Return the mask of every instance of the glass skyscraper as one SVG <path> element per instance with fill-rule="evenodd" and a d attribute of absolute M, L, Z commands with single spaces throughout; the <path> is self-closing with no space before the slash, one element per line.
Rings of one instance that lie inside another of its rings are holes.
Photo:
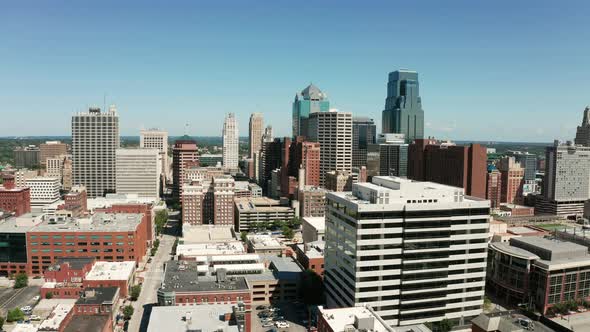
<path fill-rule="evenodd" d="M 311 84 L 295 96 L 295 99 L 293 103 L 293 109 L 292 113 L 293 137 L 300 136 L 308 137 L 308 121 L 310 113 L 325 112 L 329 111 L 329 101 L 324 93 L 318 88 L 312 84 Z"/>
<path fill-rule="evenodd" d="M 404 134 L 407 142 L 411 142 L 415 139 L 420 139 L 424 137 L 424 112 L 422 108 L 419 92 L 418 73 L 413 71 L 403 70 L 399 70 L 390 73 L 387 89 L 387 96 L 384 110 L 382 114 L 382 133 L 397 133 Z"/>

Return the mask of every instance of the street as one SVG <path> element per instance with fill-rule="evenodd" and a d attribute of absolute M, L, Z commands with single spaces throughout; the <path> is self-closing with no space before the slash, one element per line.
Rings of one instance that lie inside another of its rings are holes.
<path fill-rule="evenodd" d="M 134 308 L 134 313 L 129 322 L 128 331 L 136 332 L 137 331 L 146 331 L 149 320 L 149 315 L 152 307 L 157 301 L 157 291 L 161 284 L 163 273 L 163 264 L 171 258 L 170 254 L 176 238 L 175 227 L 177 227 L 179 215 L 178 213 L 171 214 L 168 221 L 168 225 L 160 238 L 160 244 L 156 255 L 152 258 L 152 262 L 147 265 L 147 270 L 139 274 L 144 280 L 142 286 L 142 290 L 137 301 L 131 303 Z"/>
<path fill-rule="evenodd" d="M 6 288 L 0 289 L 0 312 L 6 312 L 9 310 L 16 308 L 20 308 L 26 305 L 34 305 L 33 297 L 39 295 L 39 291 L 40 287 L 36 286 L 27 286 L 27 287 L 15 290 L 11 288 Z"/>

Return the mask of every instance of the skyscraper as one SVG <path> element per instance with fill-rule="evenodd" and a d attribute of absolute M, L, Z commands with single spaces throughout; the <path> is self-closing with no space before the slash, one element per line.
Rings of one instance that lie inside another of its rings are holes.
<path fill-rule="evenodd" d="M 116 149 L 120 147 L 119 126 L 119 118 L 115 106 L 111 105 L 108 112 L 101 112 L 100 108 L 90 108 L 88 112 L 81 112 L 72 116 L 72 151 L 73 185 L 84 185 L 87 189 L 88 197 L 92 198 L 115 192 L 116 186 Z"/>
<path fill-rule="evenodd" d="M 503 157 L 498 164 L 498 169 L 501 173 L 501 203 L 518 204 L 523 204 L 523 190 L 525 169 L 516 161 L 514 157 Z"/>
<path fill-rule="evenodd" d="M 145 130 L 141 130 L 140 135 L 140 148 L 153 148 L 158 149 L 160 155 L 161 163 L 160 173 L 166 178 L 170 177 L 169 176 L 168 142 L 168 135 L 167 131 L 156 129 L 149 129 Z"/>
<path fill-rule="evenodd" d="M 583 119 L 581 125 L 577 127 L 577 130 L 575 140 L 575 144 L 585 146 L 590 148 L 590 106 L 586 106 L 583 115 Z"/>
<path fill-rule="evenodd" d="M 159 197 L 160 191 L 160 179 L 161 171 L 160 150 L 155 148 L 130 148 L 126 149 L 116 149 L 116 192 L 124 194 L 136 194 L 141 197 L 148 197 L 155 198 Z"/>
<path fill-rule="evenodd" d="M 320 143 L 320 185 L 324 186 L 326 173 L 332 171 L 337 171 L 352 172 L 352 113 L 348 112 L 342 112 L 334 110 L 327 112 L 318 112 L 310 114 L 309 123 L 309 137 L 311 141 Z"/>
<path fill-rule="evenodd" d="M 228 113 L 224 120 L 223 133 L 223 167 L 227 169 L 238 169 L 239 155 L 239 139 L 238 124 L 236 119 L 234 113 Z"/>
<path fill-rule="evenodd" d="M 357 167 L 366 166 L 367 160 L 367 151 L 369 144 L 376 144 L 376 126 L 372 118 L 361 117 L 353 117 L 353 152 L 352 167 Z"/>
<path fill-rule="evenodd" d="M 308 121 L 310 114 L 318 112 L 328 112 L 330 108 L 329 105 L 329 101 L 324 93 L 311 83 L 309 86 L 299 93 L 296 94 L 293 104 L 292 117 L 293 137 L 302 136 L 307 137 L 309 136 L 308 129 Z"/>
<path fill-rule="evenodd" d="M 385 105 L 385 109 L 382 114 L 382 133 L 401 133 L 405 135 L 406 141 L 410 143 L 415 139 L 421 139 L 424 135 L 424 114 L 419 93 L 418 73 L 414 71 L 403 70 L 399 70 L 390 73 L 387 88 L 387 96 Z"/>
<path fill-rule="evenodd" d="M 185 169 L 191 166 L 199 166 L 199 160 L 197 154 L 197 143 L 189 137 L 185 135 L 178 140 L 176 140 L 173 149 L 173 193 L 174 197 L 180 198 L 181 196 L 183 186 L 185 179 Z"/>
<path fill-rule="evenodd" d="M 464 189 L 430 182 L 421 182 L 393 177 L 374 177 L 371 183 L 361 183 L 353 184 L 352 192 L 327 192 L 326 197 L 325 265 L 324 280 L 328 306 L 332 308 L 370 305 L 389 325 L 396 326 L 439 321 L 447 319 L 458 323 L 462 320 L 465 324 L 481 313 L 484 298 L 486 261 L 490 203 L 486 200 L 472 198 L 464 194 Z"/>
<path fill-rule="evenodd" d="M 367 176 L 388 176 L 407 177 L 408 158 L 408 145 L 403 134 L 379 134 L 377 144 L 370 144 L 368 148 L 367 167 Z"/>
<path fill-rule="evenodd" d="M 263 115 L 260 113 L 254 113 L 250 115 L 249 128 L 249 158 L 254 158 L 254 154 L 260 151 L 261 148 L 264 125 Z"/>

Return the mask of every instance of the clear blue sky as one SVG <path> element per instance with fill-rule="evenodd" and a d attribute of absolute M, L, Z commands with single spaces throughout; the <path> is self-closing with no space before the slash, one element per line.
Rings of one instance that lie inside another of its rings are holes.
<path fill-rule="evenodd" d="M 118 105 L 122 135 L 136 135 L 142 127 L 162 127 L 174 135 L 183 135 L 185 122 L 190 122 L 190 135 L 220 135 L 224 113 L 235 112 L 240 120 L 240 135 L 246 135 L 250 112 L 261 112 L 280 136 L 290 134 L 291 103 L 296 92 L 312 82 L 328 94 L 332 107 L 374 118 L 380 126 L 386 91 L 387 73 L 401 67 L 420 72 L 421 93 L 427 126 L 426 134 L 442 138 L 509 141 L 548 141 L 573 137 L 585 106 L 590 103 L 590 2 L 583 1 L 185 1 L 45 1 L 4 1 L 0 6 L 0 135 L 70 135 L 70 115 L 91 105 L 103 105 L 103 94 L 107 93 L 107 102 Z"/>

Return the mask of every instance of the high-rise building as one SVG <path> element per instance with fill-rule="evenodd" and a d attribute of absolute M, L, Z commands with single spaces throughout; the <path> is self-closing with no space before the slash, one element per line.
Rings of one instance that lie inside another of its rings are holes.
<path fill-rule="evenodd" d="M 352 113 L 332 110 L 326 112 L 319 112 L 311 113 L 309 119 L 309 140 L 320 143 L 321 154 L 320 157 L 320 185 L 323 186 L 325 182 L 325 176 L 327 172 L 334 171 L 340 171 L 351 172 L 352 168 Z"/>
<path fill-rule="evenodd" d="M 116 149 L 116 192 L 123 194 L 136 194 L 141 197 L 159 197 L 160 192 L 161 162 L 161 157 L 160 150 L 156 148 L 140 148 L 130 149 Z"/>
<path fill-rule="evenodd" d="M 40 161 L 40 165 L 45 168 L 46 164 L 46 158 L 56 158 L 62 155 L 67 155 L 67 144 L 63 143 L 59 141 L 48 141 L 39 145 L 40 155 L 39 157 Z"/>
<path fill-rule="evenodd" d="M 430 181 L 464 188 L 467 195 L 483 198 L 486 198 L 486 189 L 487 157 L 486 148 L 478 144 L 472 144 L 469 146 L 458 146 L 451 142 L 441 142 L 430 140 L 417 140 L 410 145 L 408 157 L 410 168 L 416 174 L 423 174 L 422 178 L 408 176 L 412 179 L 420 181 Z M 424 142 L 433 143 L 425 145 Z"/>
<path fill-rule="evenodd" d="M 325 214 L 325 196 L 327 191 L 322 188 L 314 186 L 306 186 L 299 190 L 298 191 L 298 200 L 300 204 L 300 217 L 323 217 Z"/>
<path fill-rule="evenodd" d="M 575 142 L 576 145 L 580 145 L 590 147 L 590 106 L 586 106 L 583 115 L 583 119 L 581 125 L 577 127 Z"/>
<path fill-rule="evenodd" d="M 376 144 L 370 144 L 368 148 L 367 161 L 367 176 L 391 176 L 406 177 L 407 175 L 408 161 L 408 144 L 405 143 L 405 138 L 403 134 L 379 134 L 379 138 Z"/>
<path fill-rule="evenodd" d="M 583 215 L 583 210 L 584 202 L 590 198 L 590 147 L 579 146 L 570 141 L 565 144 L 555 140 L 554 145 L 546 148 L 546 161 L 545 174 L 543 182 L 543 187 L 542 196 L 537 198 L 535 204 L 535 213 L 540 214 L 561 215 L 574 217 Z"/>
<path fill-rule="evenodd" d="M 353 181 L 353 176 L 351 172 L 341 171 L 328 171 L 325 176 L 325 184 L 324 186 L 326 190 L 331 191 L 339 192 L 346 191 L 350 191 L 352 187 Z"/>
<path fill-rule="evenodd" d="M 299 136 L 292 140 L 288 136 L 283 139 L 281 151 L 281 166 L 280 171 L 281 181 L 280 185 L 281 196 L 292 198 L 296 198 L 296 189 L 300 184 L 318 186 L 320 173 L 320 144 L 317 142 L 307 142 L 303 136 Z"/>
<path fill-rule="evenodd" d="M 265 156 L 268 151 L 269 143 L 274 141 L 272 126 L 268 125 L 265 129 L 262 138 L 260 151 L 258 153 L 254 153 L 253 160 L 253 166 L 256 179 L 257 183 L 264 187 L 266 186 L 266 180 L 262 178 L 266 175 L 265 170 Z"/>
<path fill-rule="evenodd" d="M 353 138 L 352 167 L 359 167 L 367 165 L 367 152 L 369 145 L 376 143 L 376 126 L 373 119 L 363 117 L 353 117 Z"/>
<path fill-rule="evenodd" d="M 523 190 L 525 169 L 516 161 L 514 157 L 503 157 L 498 164 L 498 169 L 501 173 L 502 180 L 501 183 L 501 203 L 518 204 L 523 204 Z"/>
<path fill-rule="evenodd" d="M 45 176 L 54 177 L 59 179 L 62 183 L 64 167 L 64 162 L 67 157 L 68 156 L 62 155 L 54 157 L 49 157 L 45 158 Z"/>
<path fill-rule="evenodd" d="M 181 196 L 182 188 L 185 180 L 184 173 L 185 169 L 190 166 L 199 166 L 199 159 L 197 155 L 197 142 L 185 135 L 180 139 L 176 140 L 173 149 L 173 196 L 180 198 Z"/>
<path fill-rule="evenodd" d="M 25 147 L 19 147 L 14 150 L 14 154 L 15 168 L 19 169 L 22 168 L 35 168 L 39 166 L 40 162 L 40 152 L 39 148 L 33 145 Z"/>
<path fill-rule="evenodd" d="M 416 139 L 422 139 L 424 136 L 424 112 L 422 108 L 421 99 L 419 92 L 418 72 L 413 71 L 403 70 L 399 70 L 390 73 L 387 88 L 387 96 L 385 104 L 385 108 L 382 114 L 382 133 L 401 133 L 405 135 L 407 142 L 411 143 Z"/>
<path fill-rule="evenodd" d="M 72 150 L 73 184 L 86 186 L 88 194 L 91 198 L 103 196 L 107 193 L 115 193 L 116 169 L 116 161 L 115 150 L 120 147 L 119 126 L 119 118 L 115 107 L 111 105 L 108 112 L 101 112 L 100 108 L 90 108 L 88 112 L 81 112 L 72 116 Z"/>
<path fill-rule="evenodd" d="M 463 189 L 430 182 L 421 182 L 393 177 L 374 177 L 372 183 L 358 183 L 353 185 L 352 193 L 340 192 L 330 192 L 326 194 L 325 268 L 324 279 L 328 306 L 332 308 L 370 305 L 390 327 L 448 320 L 455 325 L 465 324 L 482 312 L 485 285 L 487 244 L 490 208 L 488 201 L 465 195 Z"/>
<path fill-rule="evenodd" d="M 225 225 L 234 225 L 234 189 L 235 183 L 233 178 L 228 175 L 222 175 L 211 178 L 211 180 L 207 179 L 197 180 L 183 186 L 183 196 L 182 213 L 183 224 L 198 225 L 206 224 Z"/>
<path fill-rule="evenodd" d="M 70 190 L 73 186 L 73 171 L 72 160 L 71 155 L 67 155 L 64 159 L 63 161 L 62 182 L 62 187 L 65 191 Z"/>
<path fill-rule="evenodd" d="M 250 115 L 249 128 L 249 158 L 254 158 L 254 154 L 260 151 L 262 142 L 262 138 L 264 130 L 264 121 L 262 113 L 254 113 Z"/>
<path fill-rule="evenodd" d="M 502 175 L 500 171 L 493 166 L 488 167 L 487 180 L 486 190 L 487 190 L 486 198 L 490 201 L 492 208 L 499 208 L 502 201 L 501 199 L 502 185 Z"/>
<path fill-rule="evenodd" d="M 531 181 L 535 181 L 536 177 L 537 167 L 537 156 L 528 152 L 514 151 L 508 151 L 506 154 L 509 156 L 514 157 L 516 162 L 520 163 L 524 170 L 524 181 L 527 182 Z"/>
<path fill-rule="evenodd" d="M 329 105 L 330 105 L 326 95 L 318 88 L 312 84 L 311 84 L 299 93 L 296 94 L 293 104 L 292 119 L 293 133 L 293 137 L 302 136 L 309 137 L 308 128 L 308 121 L 311 114 L 319 112 L 328 112 L 330 108 Z"/>
<path fill-rule="evenodd" d="M 140 148 L 153 148 L 158 149 L 160 156 L 161 164 L 160 169 L 160 173 L 165 179 L 169 177 L 169 170 L 168 147 L 168 132 L 163 130 L 155 129 L 148 129 L 146 130 L 141 130 L 140 135 Z"/>
<path fill-rule="evenodd" d="M 260 169 L 259 184 L 263 189 L 266 192 L 268 185 L 268 183 L 271 179 L 271 175 L 273 171 L 281 167 L 281 150 L 283 144 L 279 138 L 275 138 L 275 139 L 271 141 L 264 141 L 260 156 Z"/>
<path fill-rule="evenodd" d="M 225 118 L 224 122 L 223 131 L 223 167 L 227 169 L 238 169 L 239 155 L 239 136 L 238 125 L 237 120 L 234 113 L 229 113 Z"/>

